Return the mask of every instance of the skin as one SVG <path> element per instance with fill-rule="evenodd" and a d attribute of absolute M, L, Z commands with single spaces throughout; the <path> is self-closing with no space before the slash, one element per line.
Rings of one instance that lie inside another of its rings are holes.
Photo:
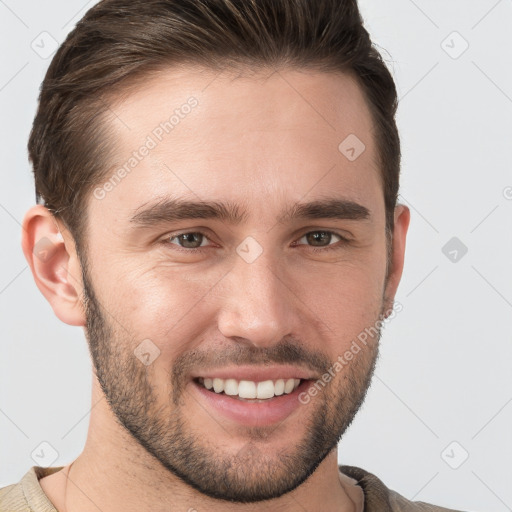
<path fill-rule="evenodd" d="M 346 351 L 359 334 L 388 313 L 401 278 L 410 213 L 405 205 L 397 205 L 389 273 L 386 277 L 385 208 L 370 113 L 356 81 L 348 75 L 282 68 L 251 73 L 217 72 L 191 65 L 162 71 L 112 103 L 106 122 L 116 147 L 112 170 L 122 165 L 162 121 L 193 95 L 199 103 L 139 164 L 101 200 L 91 195 L 88 201 L 87 253 L 78 254 L 72 235 L 42 206 L 33 206 L 24 217 L 22 246 L 36 283 L 61 321 L 84 328 L 92 353 L 93 369 L 92 407 L 87 442 L 81 455 L 64 469 L 40 480 L 42 488 L 59 511 L 108 510 L 112 512 L 141 510 L 282 511 L 295 510 L 352 511 L 362 506 L 362 489 L 338 472 L 336 446 L 365 398 L 378 355 L 378 335 L 306 405 L 299 406 L 281 423 L 248 427 L 211 412 L 197 396 L 192 379 L 205 367 L 236 367 L 240 362 L 259 367 L 288 361 L 318 377 Z M 167 195 L 192 200 L 232 201 L 247 212 L 239 224 L 217 219 L 186 219 L 135 229 L 129 219 L 140 206 Z M 278 220 L 285 207 L 328 197 L 348 199 L 364 206 L 371 212 L 367 220 L 333 219 Z M 349 161 L 337 148 L 349 134 L 356 134 L 367 148 L 355 161 Z M 160 355 L 147 367 L 134 356 L 134 349 L 146 338 L 159 348 Z M 264 251 L 249 264 L 235 250 L 250 235 Z M 196 240 L 204 251 L 194 253 L 172 236 L 184 231 L 206 235 Z M 34 256 L 34 245 L 45 236 L 53 242 L 48 258 Z M 334 232 L 320 243 L 306 233 Z M 335 234 L 349 238 L 344 245 Z"/>

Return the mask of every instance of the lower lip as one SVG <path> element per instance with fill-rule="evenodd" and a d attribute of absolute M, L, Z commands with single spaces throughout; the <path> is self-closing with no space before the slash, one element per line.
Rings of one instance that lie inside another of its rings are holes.
<path fill-rule="evenodd" d="M 291 393 L 278 396 L 263 402 L 249 402 L 240 400 L 224 394 L 218 394 L 205 388 L 196 382 L 192 382 L 192 386 L 199 395 L 202 401 L 206 403 L 209 408 L 214 410 L 229 419 L 239 424 L 247 426 L 269 426 L 283 421 L 302 405 L 299 400 L 299 394 L 303 392 L 309 385 L 311 381 L 305 380 Z"/>

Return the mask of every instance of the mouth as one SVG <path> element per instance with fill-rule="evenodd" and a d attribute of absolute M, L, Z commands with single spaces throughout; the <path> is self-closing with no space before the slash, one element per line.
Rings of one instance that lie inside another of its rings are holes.
<path fill-rule="evenodd" d="M 217 423 L 219 416 L 239 426 L 258 427 L 271 426 L 281 422 L 293 414 L 306 414 L 310 409 L 302 404 L 299 399 L 300 394 L 307 390 L 309 386 L 313 384 L 312 380 L 288 371 L 286 376 L 279 377 L 274 371 L 272 376 L 258 377 L 254 373 L 251 377 L 258 380 L 251 380 L 242 377 L 243 373 L 239 371 L 237 376 L 222 375 L 227 378 L 212 375 L 193 377 L 191 388 L 201 405 L 209 414 L 209 420 L 214 419 Z"/>
<path fill-rule="evenodd" d="M 216 394 L 221 394 L 243 401 L 255 403 L 261 403 L 283 395 L 288 395 L 294 392 L 306 379 L 292 378 L 260 381 L 260 382 L 245 380 L 213 378 L 206 378 L 200 377 L 195 379 L 196 383 L 203 388 Z"/>

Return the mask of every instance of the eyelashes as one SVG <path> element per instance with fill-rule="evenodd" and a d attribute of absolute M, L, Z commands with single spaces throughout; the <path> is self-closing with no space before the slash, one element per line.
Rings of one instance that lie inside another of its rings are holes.
<path fill-rule="evenodd" d="M 350 243 L 350 240 L 334 231 L 328 230 L 313 230 L 305 233 L 295 242 L 291 245 L 296 246 L 305 246 L 310 248 L 314 252 L 323 252 L 340 249 Z M 170 234 L 161 240 L 162 244 L 168 246 L 175 246 L 171 249 L 181 252 L 188 253 L 203 253 L 210 245 L 203 245 L 203 241 L 210 240 L 206 234 L 201 231 L 185 231 L 183 232 Z M 327 235 L 329 244 L 317 246 L 306 243 L 297 243 L 304 239 L 311 241 L 315 239 L 309 235 L 318 235 L 320 234 L 325 237 Z M 200 242 L 197 247 L 186 247 L 177 243 L 173 243 L 172 239 L 187 244 Z M 339 239 L 337 243 L 331 243 L 333 238 Z"/>

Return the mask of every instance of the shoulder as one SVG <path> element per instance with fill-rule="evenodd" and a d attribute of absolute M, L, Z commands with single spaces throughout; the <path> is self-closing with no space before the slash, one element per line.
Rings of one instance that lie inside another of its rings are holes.
<path fill-rule="evenodd" d="M 5 512 L 29 511 L 30 509 L 23 492 L 23 487 L 21 481 L 7 486 L 0 489 L 0 511 Z"/>
<path fill-rule="evenodd" d="M 23 493 L 23 488 L 20 481 L 16 484 L 6 485 L 8 486 L 0 488 L 0 510 L 3 512 L 8 512 L 29 511 L 28 503 Z"/>
<path fill-rule="evenodd" d="M 463 512 L 458 510 L 450 509 L 435 505 L 422 502 L 411 501 L 394 491 L 390 489 L 376 476 L 363 469 L 353 466 L 345 466 L 343 465 L 338 467 L 342 473 L 354 479 L 360 487 L 362 487 L 365 499 L 364 502 L 364 512 Z"/>
<path fill-rule="evenodd" d="M 55 508 L 43 491 L 39 482 L 41 478 L 61 469 L 61 467 L 49 468 L 44 468 L 37 466 L 32 466 L 19 482 L 0 488 L 0 512 L 57 512 Z"/>

